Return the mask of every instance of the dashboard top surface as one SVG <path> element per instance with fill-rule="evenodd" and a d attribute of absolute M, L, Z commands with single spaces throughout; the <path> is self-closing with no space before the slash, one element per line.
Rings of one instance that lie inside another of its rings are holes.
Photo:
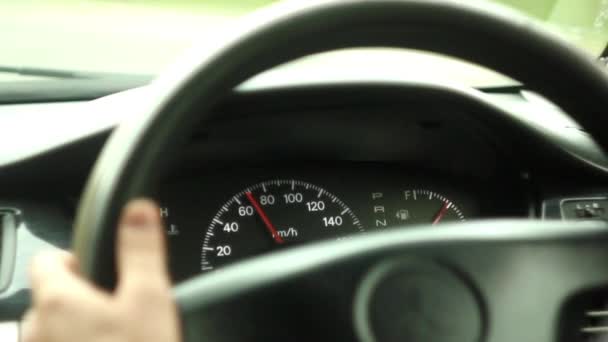
<path fill-rule="evenodd" d="M 580 164 L 566 160 L 555 150 L 546 150 L 513 133 L 510 128 L 504 132 L 483 119 L 483 112 L 460 102 L 431 101 L 429 97 L 391 102 L 378 98 L 364 106 L 360 105 L 361 96 L 354 97 L 347 87 L 342 89 L 340 100 L 310 101 L 311 95 L 319 94 L 319 89 L 306 96 L 287 97 L 277 102 L 259 102 L 280 90 L 242 94 L 229 103 L 211 125 L 201 126 L 178 156 L 175 167 L 166 174 L 159 189 L 161 205 L 170 214 L 166 219 L 172 256 L 174 279 L 185 279 L 202 271 L 202 248 L 218 247 L 216 243 L 204 245 L 204 236 L 223 205 L 236 195 L 257 184 L 252 194 L 261 202 L 260 183 L 274 180 L 297 181 L 318 186 L 345 204 L 338 212 L 324 199 L 328 216 L 303 216 L 302 222 L 320 222 L 326 217 L 328 225 L 336 224 L 336 217 L 347 207 L 367 231 L 392 228 L 414 218 L 432 222 L 447 201 L 459 210 L 465 219 L 540 217 L 543 200 L 571 194 L 581 195 L 581 183 L 586 185 L 582 195 L 601 192 L 604 177 Z M 0 304 L 7 308 L 2 317 L 16 317 L 28 304 L 27 264 L 34 253 L 47 248 L 69 248 L 72 221 L 82 186 L 95 158 L 119 115 L 115 113 L 103 118 L 104 111 L 137 110 L 135 103 L 145 92 L 135 96 L 128 92 L 89 103 L 49 104 L 2 106 L 0 110 L 10 112 L 7 129 L 12 132 L 22 131 L 39 116 L 51 116 L 58 110 L 70 119 L 70 126 L 47 119 L 46 131 L 40 134 L 52 142 L 47 145 L 9 135 L 2 136 L 9 145 L 14 140 L 15 150 L 5 155 L 2 168 L 3 206 L 21 208 L 23 215 L 17 234 L 18 252 L 13 280 L 8 290 L 0 295 Z M 533 126 L 551 118 L 563 118 L 563 113 L 545 104 L 538 104 L 515 93 L 483 95 L 488 99 L 512 109 L 518 115 L 501 117 L 505 120 L 524 120 Z M 266 215 L 275 220 L 285 239 L 293 238 L 294 230 L 303 237 L 305 228 L 282 222 L 281 214 L 270 211 Z M 554 132 L 568 131 L 574 141 L 588 138 L 567 120 L 555 119 Z M 302 203 L 296 216 L 306 211 L 315 194 L 303 191 Z M 412 195 L 438 194 L 421 205 L 411 205 Z M 77 114 L 83 109 L 102 104 L 88 116 Z M 259 221 L 238 222 L 244 227 L 261 227 Z M 386 203 L 374 203 L 373 195 L 381 192 Z M 288 193 L 282 189 L 274 194 L 279 201 Z M 341 129 L 340 138 L 331 133 Z M 356 94 L 365 94 L 359 86 Z"/>

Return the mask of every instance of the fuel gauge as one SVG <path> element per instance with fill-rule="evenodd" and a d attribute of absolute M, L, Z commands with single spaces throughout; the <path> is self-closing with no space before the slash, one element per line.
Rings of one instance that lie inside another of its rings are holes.
<path fill-rule="evenodd" d="M 398 200 L 394 197 L 385 197 L 383 193 L 372 193 L 374 220 L 374 225 L 376 228 L 397 227 L 405 225 L 426 224 L 437 225 L 445 222 L 456 221 L 465 221 L 465 216 L 459 205 L 444 195 L 436 191 L 424 189 L 409 189 L 401 192 Z"/>
<path fill-rule="evenodd" d="M 434 225 L 451 221 L 465 221 L 465 217 L 458 205 L 444 195 L 434 191 L 422 189 L 413 189 L 403 191 L 403 207 L 398 210 L 395 215 L 396 219 L 414 224 L 430 224 Z"/>

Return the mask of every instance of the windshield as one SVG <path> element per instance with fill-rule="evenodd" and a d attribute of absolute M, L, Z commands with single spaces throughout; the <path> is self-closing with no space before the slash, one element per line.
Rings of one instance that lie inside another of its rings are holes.
<path fill-rule="evenodd" d="M 3 44 L 0 60 L 0 66 L 11 66 L 137 74 L 157 74 L 196 41 L 212 37 L 214 32 L 245 14 L 274 1 L 262 0 L 40 0 L 4 0 L 0 5 L 0 40 Z M 608 42 L 608 0 L 495 0 L 526 13 L 544 23 L 548 27 L 592 55 L 599 56 Z M 490 72 L 447 59 L 410 52 L 398 57 L 381 55 L 394 62 L 407 64 L 410 60 L 417 61 L 424 57 L 423 65 L 417 64 L 414 71 L 423 73 L 425 65 L 436 74 L 438 70 L 454 79 L 476 86 L 500 85 L 508 81 Z M 369 51 L 358 51 L 346 59 L 355 60 L 374 53 Z"/>

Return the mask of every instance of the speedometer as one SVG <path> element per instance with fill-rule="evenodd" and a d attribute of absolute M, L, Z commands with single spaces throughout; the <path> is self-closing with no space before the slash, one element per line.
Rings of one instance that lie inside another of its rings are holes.
<path fill-rule="evenodd" d="M 348 206 L 332 193 L 316 185 L 293 179 L 278 179 L 257 184 L 247 188 L 230 198 L 220 209 L 211 221 L 204 235 L 201 256 L 201 271 L 209 271 L 229 263 L 289 246 L 319 240 L 344 238 L 364 231 L 363 225 Z"/>
<path fill-rule="evenodd" d="M 204 235 L 201 256 L 201 271 L 209 271 L 229 263 L 292 245 L 325 239 L 337 239 L 347 237 L 364 231 L 363 225 L 349 207 L 337 197 L 319 186 L 298 180 L 271 180 L 251 186 L 236 194 L 223 204 L 209 225 Z"/>

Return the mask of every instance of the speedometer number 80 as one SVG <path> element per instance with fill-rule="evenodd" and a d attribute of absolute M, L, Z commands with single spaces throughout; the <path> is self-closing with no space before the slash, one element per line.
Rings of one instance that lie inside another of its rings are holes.
<path fill-rule="evenodd" d="M 261 195 L 260 198 L 260 204 L 264 206 L 270 205 L 274 205 L 275 203 L 275 199 L 273 195 Z"/>

